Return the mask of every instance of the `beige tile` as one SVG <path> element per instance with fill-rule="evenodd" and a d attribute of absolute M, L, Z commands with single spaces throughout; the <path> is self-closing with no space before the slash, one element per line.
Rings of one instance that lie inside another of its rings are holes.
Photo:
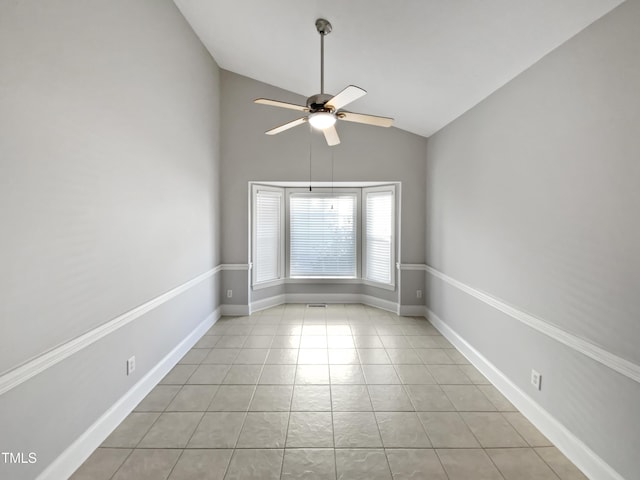
<path fill-rule="evenodd" d="M 391 365 L 362 365 L 362 369 L 365 377 L 366 384 L 400 384 L 400 380 L 393 366 Z"/>
<path fill-rule="evenodd" d="M 237 444 L 237 448 L 284 448 L 285 442 L 289 413 L 271 412 L 248 412 L 244 425 Z"/>
<path fill-rule="evenodd" d="M 333 447 L 333 433 L 332 414 L 329 412 L 292 412 L 289 419 L 288 430 L 286 442 L 286 448 L 310 448 Z"/>
<path fill-rule="evenodd" d="M 285 449 L 282 473 L 282 480 L 336 480 L 335 458 L 333 449 Z"/>
<path fill-rule="evenodd" d="M 419 335 L 417 336 L 409 336 L 407 339 L 409 343 L 412 347 L 416 349 L 425 348 L 438 348 L 439 344 L 435 336 L 427 335 Z"/>
<path fill-rule="evenodd" d="M 365 382 L 364 374 L 360 365 L 332 365 L 330 367 L 330 380 L 332 384 L 364 384 Z"/>
<path fill-rule="evenodd" d="M 391 364 L 391 360 L 387 354 L 385 349 L 380 349 L 369 348 L 365 349 L 358 349 L 358 354 L 360 358 L 360 362 L 364 365 L 364 364 L 371 365 L 387 365 Z"/>
<path fill-rule="evenodd" d="M 247 411 L 255 389 L 255 386 L 251 385 L 221 385 L 216 393 L 207 410 L 210 411 Z"/>
<path fill-rule="evenodd" d="M 117 427 L 101 445 L 103 447 L 135 448 L 161 414 L 159 413 L 143 413 L 133 412 L 127 416 L 123 422 Z"/>
<path fill-rule="evenodd" d="M 468 359 L 461 353 L 458 350 L 454 349 L 446 349 L 446 354 L 451 358 L 452 362 L 452 363 L 460 365 L 469 365 L 470 363 Z"/>
<path fill-rule="evenodd" d="M 481 391 L 475 385 L 443 385 L 442 388 L 445 393 L 458 411 L 496 411 L 495 407 Z"/>
<path fill-rule="evenodd" d="M 224 384 L 233 384 L 237 385 L 248 384 L 257 384 L 259 378 L 263 367 L 262 365 L 232 365 L 223 381 Z"/>
<path fill-rule="evenodd" d="M 360 359 L 355 349 L 341 348 L 330 348 L 328 351 L 329 363 L 333 365 L 360 365 Z"/>
<path fill-rule="evenodd" d="M 431 444 L 416 414 L 412 412 L 376 412 L 375 415 L 377 421 L 383 444 L 385 448 L 430 448 Z"/>
<path fill-rule="evenodd" d="M 335 451 L 337 476 L 338 480 L 392 480 L 392 478 L 384 450 L 380 449 L 340 449 Z"/>
<path fill-rule="evenodd" d="M 298 365 L 305 365 L 328 364 L 328 354 L 327 349 L 323 348 L 300 348 L 298 358 Z"/>
<path fill-rule="evenodd" d="M 518 411 L 493 385 L 478 385 L 478 389 L 483 392 L 496 408 L 499 411 L 505 412 L 506 411 Z"/>
<path fill-rule="evenodd" d="M 295 384 L 329 384 L 329 369 L 328 365 L 298 365 L 296 371 Z"/>
<path fill-rule="evenodd" d="M 439 385 L 405 385 L 405 388 L 416 411 L 454 411 L 455 408 Z"/>
<path fill-rule="evenodd" d="M 239 449 L 234 452 L 224 480 L 279 480 L 281 472 L 283 457 L 283 450 L 279 449 Z"/>
<path fill-rule="evenodd" d="M 417 349 L 415 350 L 418 355 L 424 364 L 429 365 L 450 365 L 454 363 L 449 355 L 447 355 L 446 350 L 442 349 L 430 348 L 424 349 Z"/>
<path fill-rule="evenodd" d="M 205 412 L 218 389 L 218 385 L 185 385 L 181 390 L 174 398 L 165 411 Z"/>
<path fill-rule="evenodd" d="M 436 380 L 438 384 L 471 384 L 471 381 L 457 365 L 428 365 L 428 368 L 432 375 Z"/>
<path fill-rule="evenodd" d="M 247 348 L 242 348 L 239 352 L 233 362 L 234 365 L 263 365 L 269 352 L 269 349 Z"/>
<path fill-rule="evenodd" d="M 469 428 L 457 412 L 419 412 L 418 416 L 425 429 L 429 439 L 435 448 L 479 448 L 480 445 Z"/>
<path fill-rule="evenodd" d="M 188 442 L 188 448 L 234 448 L 238 439 L 245 417 L 245 413 L 241 412 L 208 412 L 203 417 L 197 428 Z"/>
<path fill-rule="evenodd" d="M 272 349 L 278 348 L 289 349 L 298 349 L 300 345 L 300 341 L 301 337 L 297 335 L 276 335 L 271 345 Z"/>
<path fill-rule="evenodd" d="M 530 448 L 508 448 L 506 449 L 487 449 L 486 452 L 500 471 L 506 480 L 558 480 L 557 476 L 541 458 Z"/>
<path fill-rule="evenodd" d="M 282 385 L 290 385 L 294 383 L 296 369 L 296 365 L 264 365 L 258 384 Z"/>
<path fill-rule="evenodd" d="M 135 449 L 112 478 L 115 480 L 153 480 L 166 479 L 177 461 L 182 451 L 178 449 Z"/>
<path fill-rule="evenodd" d="M 236 348 L 238 349 L 242 347 L 248 337 L 244 335 L 223 335 L 216 344 L 216 348 L 220 349 L 221 348 Z"/>
<path fill-rule="evenodd" d="M 185 384 L 197 368 L 197 365 L 181 365 L 179 364 L 172 368 L 169 372 L 160 382 L 160 384 L 167 385 L 180 385 Z"/>
<path fill-rule="evenodd" d="M 91 455 L 70 478 L 70 480 L 109 480 L 122 464 L 132 451 L 131 449 L 117 448 L 97 448 Z"/>
<path fill-rule="evenodd" d="M 389 464 L 394 480 L 447 480 L 447 477 L 441 464 L 434 450 L 426 449 L 385 449 Z"/>
<path fill-rule="evenodd" d="M 412 348 L 407 339 L 404 335 L 395 335 L 391 336 L 387 335 L 381 335 L 380 339 L 385 349 L 408 349 Z"/>
<path fill-rule="evenodd" d="M 436 452 L 450 480 L 503 480 L 502 476 L 484 451 L 479 449 L 438 449 Z"/>
<path fill-rule="evenodd" d="M 275 365 L 295 365 L 297 362 L 298 353 L 298 349 L 290 348 L 272 348 L 268 355 L 265 363 L 268 365 L 274 364 Z"/>
<path fill-rule="evenodd" d="M 352 335 L 329 335 L 327 338 L 327 344 L 328 348 L 333 349 L 355 349 L 355 346 Z"/>
<path fill-rule="evenodd" d="M 288 412 L 290 408 L 293 389 L 293 385 L 257 385 L 249 410 L 252 411 L 261 411 L 265 412 L 272 411 Z"/>
<path fill-rule="evenodd" d="M 539 447 L 541 448 L 534 448 L 538 455 L 551 467 L 561 480 L 587 480 L 586 476 L 568 459 L 555 447 Z"/>
<path fill-rule="evenodd" d="M 200 364 L 208 354 L 212 350 L 206 349 L 193 348 L 187 352 L 178 363 L 181 364 Z"/>
<path fill-rule="evenodd" d="M 208 349 L 215 347 L 215 345 L 221 337 L 222 336 L 212 335 L 204 335 L 194 346 L 194 348 L 210 348 Z"/>
<path fill-rule="evenodd" d="M 421 365 L 422 361 L 413 349 L 408 348 L 406 349 L 387 349 L 387 353 L 393 365 Z"/>
<path fill-rule="evenodd" d="M 333 411 L 372 411 L 373 409 L 367 387 L 364 385 L 331 385 L 331 401 Z"/>
<path fill-rule="evenodd" d="M 500 413 L 486 412 L 462 412 L 461 415 L 463 419 L 467 424 L 480 443 L 485 448 L 514 447 L 526 447 L 527 443 L 506 420 Z"/>
<path fill-rule="evenodd" d="M 201 363 L 208 364 L 223 364 L 228 365 L 232 364 L 239 353 L 240 349 L 236 348 L 214 348 Z"/>
<path fill-rule="evenodd" d="M 170 475 L 169 480 L 218 480 L 223 478 L 228 465 L 232 456 L 233 450 L 215 449 L 208 449 L 202 450 L 195 449 L 184 451 L 181 456 Z"/>
<path fill-rule="evenodd" d="M 503 415 L 507 420 L 526 441 L 531 447 L 543 447 L 552 446 L 552 444 L 546 437 L 519 412 L 504 412 Z"/>
<path fill-rule="evenodd" d="M 182 412 L 169 412 L 161 414 L 154 424 L 139 444 L 138 447 L 143 448 L 184 448 L 195 430 L 204 413 Z"/>
<path fill-rule="evenodd" d="M 368 389 L 374 411 L 414 411 L 414 408 L 402 385 L 369 385 Z"/>
<path fill-rule="evenodd" d="M 203 364 L 198 366 L 195 371 L 188 380 L 186 384 L 207 384 L 212 385 L 217 384 L 221 384 L 231 365 L 211 364 Z"/>
<path fill-rule="evenodd" d="M 354 447 L 383 447 L 374 415 L 370 412 L 333 412 L 334 432 L 335 448 Z"/>
<path fill-rule="evenodd" d="M 381 341 L 379 336 L 375 335 L 355 335 L 354 338 L 354 343 L 358 349 L 373 348 L 383 348 L 383 345 Z"/>
<path fill-rule="evenodd" d="M 465 365 L 461 364 L 459 367 L 471 381 L 473 384 L 480 385 L 489 385 L 490 383 L 488 379 L 477 369 L 472 365 Z M 449 352 L 455 350 L 446 350 Z"/>
<path fill-rule="evenodd" d="M 182 387 L 178 385 L 158 385 L 135 407 L 134 412 L 163 412 Z"/>
<path fill-rule="evenodd" d="M 291 404 L 291 411 L 331 411 L 331 391 L 329 385 L 295 385 L 293 392 L 293 396 Z"/>
<path fill-rule="evenodd" d="M 403 384 L 435 384 L 436 382 L 425 365 L 395 365 L 395 369 L 400 379 Z"/>

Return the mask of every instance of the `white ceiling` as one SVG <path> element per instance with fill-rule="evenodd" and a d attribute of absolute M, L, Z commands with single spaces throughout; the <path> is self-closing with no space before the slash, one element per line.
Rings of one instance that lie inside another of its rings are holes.
<path fill-rule="evenodd" d="M 368 90 L 368 95 L 350 105 L 348 110 L 394 117 L 396 127 L 424 136 L 429 136 L 478 103 L 555 48 L 621 3 L 623 0 L 293 0 L 173 0 L 221 68 L 306 96 L 320 92 L 320 42 L 314 20 L 322 16 L 333 24 L 333 32 L 325 38 L 325 91 L 335 94 L 350 83 Z"/>

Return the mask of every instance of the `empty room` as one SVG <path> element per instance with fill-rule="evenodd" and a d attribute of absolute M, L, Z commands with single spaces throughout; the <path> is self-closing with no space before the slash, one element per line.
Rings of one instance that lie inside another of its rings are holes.
<path fill-rule="evenodd" d="M 640 480 L 640 0 L 351 0 L 0 0 L 0 479 L 13 480 Z"/>

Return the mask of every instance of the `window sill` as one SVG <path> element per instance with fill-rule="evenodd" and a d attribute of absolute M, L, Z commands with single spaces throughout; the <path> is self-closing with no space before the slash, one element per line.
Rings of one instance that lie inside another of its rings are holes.
<path fill-rule="evenodd" d="M 350 278 L 340 277 L 303 277 L 299 278 L 285 278 L 252 285 L 252 290 L 259 290 L 285 284 L 359 284 L 392 291 L 396 290 L 395 284 L 382 284 L 355 277 Z"/>

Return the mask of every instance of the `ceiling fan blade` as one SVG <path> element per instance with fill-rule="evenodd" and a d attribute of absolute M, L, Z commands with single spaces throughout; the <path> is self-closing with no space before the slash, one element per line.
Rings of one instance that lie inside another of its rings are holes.
<path fill-rule="evenodd" d="M 262 98 L 254 99 L 254 103 L 260 104 L 289 109 L 306 112 L 309 111 L 309 108 L 305 106 L 274 100 Z"/>
<path fill-rule="evenodd" d="M 341 143 L 337 131 L 334 125 L 323 130 L 324 135 L 328 145 L 330 146 L 334 146 Z"/>
<path fill-rule="evenodd" d="M 353 85 L 349 85 L 338 94 L 326 102 L 326 105 L 330 106 L 334 108 L 334 110 L 338 110 L 344 106 L 364 96 L 367 92 L 359 87 Z"/>
<path fill-rule="evenodd" d="M 294 127 L 304 123 L 307 121 L 307 117 L 302 117 L 274 128 L 265 132 L 268 135 L 274 135 Z"/>
<path fill-rule="evenodd" d="M 351 112 L 342 111 L 337 113 L 337 117 L 342 120 L 359 123 L 383 127 L 388 127 L 392 126 L 394 120 L 393 118 L 370 115 Z"/>

